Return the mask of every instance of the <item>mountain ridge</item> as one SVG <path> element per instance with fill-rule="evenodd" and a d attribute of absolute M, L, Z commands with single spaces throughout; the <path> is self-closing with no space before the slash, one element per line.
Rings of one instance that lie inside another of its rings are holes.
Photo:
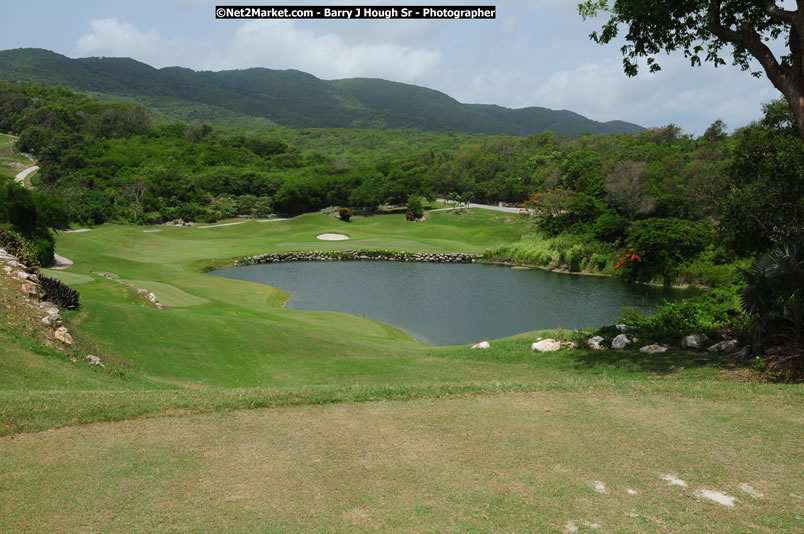
<path fill-rule="evenodd" d="M 359 77 L 336 80 L 323 80 L 299 70 L 275 70 L 262 67 L 220 71 L 199 71 L 177 66 L 157 68 L 130 58 L 91 57 L 73 59 L 44 49 L 21 48 L 0 51 L 0 79 L 58 85 L 99 95 L 105 100 L 132 99 L 152 109 L 159 120 L 203 120 L 223 125 L 232 121 L 249 123 L 252 118 L 262 126 L 269 124 L 292 128 L 334 128 L 413 129 L 448 132 L 525 135 L 550 130 L 557 134 L 578 136 L 584 133 L 637 133 L 643 130 L 641 126 L 623 121 L 598 122 L 568 110 L 554 110 L 536 106 L 514 109 L 492 104 L 465 104 L 442 92 L 429 88 L 374 78 Z"/>

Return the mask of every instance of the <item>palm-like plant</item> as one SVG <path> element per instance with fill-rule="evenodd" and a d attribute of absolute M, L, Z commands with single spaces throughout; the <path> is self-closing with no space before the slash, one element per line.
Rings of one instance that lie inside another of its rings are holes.
<path fill-rule="evenodd" d="M 448 202 L 453 204 L 452 205 L 452 209 L 454 210 L 454 209 L 457 205 L 459 201 L 460 195 L 456 192 L 449 192 L 447 198 Z"/>
<path fill-rule="evenodd" d="M 789 242 L 757 258 L 750 269 L 741 271 L 741 277 L 746 284 L 740 293 L 742 308 L 750 317 L 749 326 L 756 345 L 761 346 L 769 342 L 794 345 L 797 354 L 804 343 L 804 244 L 800 239 L 795 242 Z"/>

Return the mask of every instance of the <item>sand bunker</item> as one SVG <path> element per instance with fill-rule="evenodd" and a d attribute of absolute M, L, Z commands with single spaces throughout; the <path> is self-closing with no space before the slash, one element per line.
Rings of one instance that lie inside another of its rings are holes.
<path fill-rule="evenodd" d="M 316 236 L 318 240 L 334 241 L 347 240 L 351 238 L 343 234 L 333 233 L 323 233 L 325 234 L 320 234 Z"/>
<path fill-rule="evenodd" d="M 244 221 L 242 222 L 237 222 L 218 224 L 202 226 L 196 226 L 196 228 L 214 228 L 221 227 L 238 225 L 243 224 L 246 222 Z"/>
<path fill-rule="evenodd" d="M 64 233 L 79 233 L 91 231 L 87 228 L 82 228 L 80 229 L 68 230 L 64 230 Z"/>

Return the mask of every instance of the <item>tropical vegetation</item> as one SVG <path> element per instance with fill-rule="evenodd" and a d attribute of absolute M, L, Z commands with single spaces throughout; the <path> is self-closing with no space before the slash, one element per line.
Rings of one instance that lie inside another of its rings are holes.
<path fill-rule="evenodd" d="M 781 100 L 765 106 L 763 120 L 727 135 L 722 121 L 714 123 L 702 138 L 692 138 L 673 125 L 633 134 L 587 135 L 575 138 L 545 132 L 526 137 L 478 136 L 399 131 L 328 130 L 324 129 L 251 131 L 219 129 L 197 121 L 189 123 L 153 123 L 144 109 L 121 103 L 101 103 L 63 89 L 4 82 L 0 86 L 1 127 L 18 136 L 17 146 L 36 155 L 41 169 L 35 192 L 8 182 L 0 199 L 0 213 L 6 226 L 34 243 L 40 263 L 47 266 L 53 255 L 53 231 L 68 224 L 96 225 L 108 222 L 154 224 L 177 219 L 208 222 L 236 216 L 255 217 L 312 212 L 332 207 L 348 221 L 348 210 L 374 214 L 383 206 L 398 205 L 411 221 L 422 217 L 425 200 L 444 198 L 453 205 L 467 206 L 472 201 L 517 205 L 532 229 L 517 242 L 500 243 L 486 251 L 489 260 L 519 262 L 559 269 L 619 275 L 636 282 L 697 285 L 737 294 L 737 266 L 745 268 L 752 257 L 802 239 L 804 204 L 799 177 L 804 169 L 804 152 L 792 114 Z M 730 305 L 729 313 L 712 312 L 719 319 L 699 321 L 710 329 L 737 330 L 746 322 L 737 298 L 726 298 L 717 306 Z M 698 313 L 697 303 L 684 313 Z M 451 212 L 457 218 L 465 209 Z"/>

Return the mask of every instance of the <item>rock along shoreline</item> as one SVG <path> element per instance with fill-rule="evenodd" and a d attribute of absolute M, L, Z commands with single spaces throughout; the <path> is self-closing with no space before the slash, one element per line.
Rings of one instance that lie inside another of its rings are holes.
<path fill-rule="evenodd" d="M 416 253 L 393 251 L 369 250 L 335 250 L 331 251 L 317 251 L 275 252 L 243 257 L 235 259 L 234 266 L 299 261 L 385 261 L 449 263 L 471 263 L 483 257 L 483 254 L 463 253 L 459 252 L 453 253 Z"/>

